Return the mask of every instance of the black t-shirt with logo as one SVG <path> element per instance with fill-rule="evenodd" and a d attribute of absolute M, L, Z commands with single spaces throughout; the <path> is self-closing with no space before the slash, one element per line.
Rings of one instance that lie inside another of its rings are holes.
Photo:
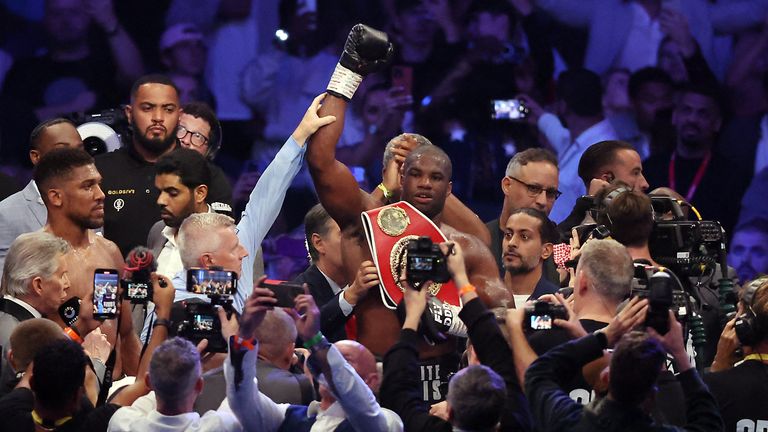
<path fill-rule="evenodd" d="M 717 400 L 724 423 L 726 431 L 741 431 L 754 432 L 768 430 L 768 364 L 753 360 L 748 360 L 738 366 L 724 371 L 708 374 L 703 377 L 711 392 Z"/>

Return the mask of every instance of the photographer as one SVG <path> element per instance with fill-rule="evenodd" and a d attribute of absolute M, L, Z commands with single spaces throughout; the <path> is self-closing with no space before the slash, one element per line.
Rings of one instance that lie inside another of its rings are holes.
<path fill-rule="evenodd" d="M 768 278 L 762 277 L 744 287 L 741 296 L 741 315 L 727 324 L 723 332 L 715 361 L 712 366 L 712 370 L 721 370 L 704 376 L 704 380 L 717 400 L 725 425 L 725 430 L 760 430 L 761 425 L 768 421 L 768 399 L 764 394 L 768 381 Z M 733 368 L 735 357 L 734 353 L 740 344 L 745 355 L 742 362 Z"/>
<path fill-rule="evenodd" d="M 595 198 L 598 203 L 597 223 L 605 225 L 613 238 L 625 246 L 637 265 L 646 267 L 646 270 L 651 272 L 661 267 L 652 254 L 649 244 L 652 233 L 657 226 L 654 220 L 654 212 L 651 199 L 647 195 L 635 190 L 630 190 L 620 183 L 602 190 Z M 712 360 L 716 347 L 716 341 L 720 333 L 719 298 L 716 289 L 707 284 L 697 284 L 702 278 L 684 278 L 685 274 L 680 274 L 678 267 L 673 266 L 674 274 L 680 276 L 674 278 L 676 283 L 674 290 L 686 293 L 687 298 L 693 298 L 693 304 L 686 308 L 686 319 L 694 313 L 700 314 L 703 319 L 707 342 L 696 354 L 697 364 L 708 365 Z M 669 269 L 664 270 L 670 274 Z"/>
<path fill-rule="evenodd" d="M 405 280 L 406 291 L 404 297 L 406 315 L 399 340 L 387 353 L 384 360 L 385 373 L 381 393 L 382 404 L 396 411 L 402 418 L 408 431 L 449 431 L 453 428 L 465 430 L 484 430 L 493 428 L 500 422 L 502 430 L 526 431 L 531 429 L 530 415 L 520 384 L 508 359 L 512 354 L 491 312 L 487 310 L 477 295 L 474 286 L 469 283 L 466 272 L 461 247 L 455 243 L 449 242 L 440 244 L 442 252 L 447 254 L 448 269 L 457 287 L 461 287 L 459 292 L 464 306 L 458 315 L 466 325 L 476 353 L 483 366 L 473 366 L 456 374 L 450 382 L 447 398 L 451 424 L 436 416 L 428 415 L 429 407 L 422 397 L 422 389 L 418 371 L 419 365 L 418 351 L 420 322 L 427 305 L 428 290 L 415 291 Z M 498 388 L 501 379 L 506 389 Z"/>
<path fill-rule="evenodd" d="M 513 357 L 519 380 L 523 382 L 526 370 L 537 357 L 572 339 L 603 328 L 614 319 L 619 304 L 629 295 L 633 274 L 631 259 L 624 247 L 614 240 L 607 239 L 601 240 L 595 239 L 589 241 L 583 246 L 575 275 L 575 282 L 573 294 L 567 302 L 558 294 L 556 304 L 562 305 L 568 313 L 568 320 L 554 319 L 552 330 L 543 329 L 526 332 L 532 326 L 525 320 L 532 317 L 523 308 L 507 309 L 506 322 L 511 344 L 515 347 Z M 580 374 L 563 386 L 573 399 L 586 405 L 593 397 L 591 384 Z M 550 297 L 540 301 L 553 301 Z"/>
<path fill-rule="evenodd" d="M 312 352 L 306 364 L 319 386 L 320 402 L 312 402 L 309 406 L 277 404 L 259 390 L 259 382 L 255 377 L 257 368 L 249 366 L 255 364 L 259 349 L 259 343 L 253 336 L 255 331 L 262 323 L 267 310 L 276 302 L 272 292 L 264 288 L 254 287 L 253 293 L 247 302 L 237 335 L 230 337 L 230 358 L 224 366 L 228 385 L 228 402 L 245 430 L 272 432 L 280 430 L 313 430 L 320 431 L 345 430 L 393 432 L 403 431 L 402 423 L 396 414 L 379 406 L 373 393 L 378 386 L 379 379 L 373 355 L 360 344 L 348 340 L 330 344 L 320 331 L 320 314 L 312 296 L 307 293 L 298 296 L 295 301 L 295 308 L 286 310 L 294 319 L 300 337 L 306 341 L 304 346 Z M 223 326 L 223 333 L 231 328 L 233 318 Z"/>
<path fill-rule="evenodd" d="M 526 372 L 525 387 L 539 431 L 567 430 L 572 431 L 637 431 L 672 430 L 721 431 L 723 427 L 716 402 L 689 362 L 682 335 L 682 327 L 669 311 L 670 330 L 662 336 L 649 327 L 647 333 L 628 332 L 645 321 L 648 302 L 634 298 L 604 329 L 553 349 L 535 361 Z M 656 382 L 666 360 L 667 353 L 671 354 L 680 373 L 677 377 L 685 395 L 688 422 L 684 428 L 656 424 L 648 413 L 656 390 Z M 560 385 L 569 381 L 588 363 L 602 356 L 603 350 L 615 347 L 608 372 L 600 377 L 607 377 L 608 395 L 585 407 L 572 400 Z"/>

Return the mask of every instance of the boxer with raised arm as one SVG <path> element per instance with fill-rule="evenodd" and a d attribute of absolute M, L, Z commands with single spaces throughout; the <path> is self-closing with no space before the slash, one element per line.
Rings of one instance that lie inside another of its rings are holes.
<path fill-rule="evenodd" d="M 342 256 L 348 279 L 352 281 L 361 261 L 371 259 L 372 255 L 366 239 L 360 214 L 380 206 L 371 196 L 360 189 L 348 168 L 335 157 L 336 144 L 343 128 L 345 110 L 363 76 L 383 66 L 391 54 L 392 48 L 385 34 L 362 25 L 356 25 L 349 34 L 344 51 L 328 86 L 328 96 L 320 110 L 320 115 L 335 115 L 336 122 L 320 130 L 312 137 L 307 154 L 308 165 L 321 203 L 342 230 Z M 442 222 L 441 216 L 445 202 L 451 191 L 451 161 L 443 151 L 435 146 L 423 146 L 410 153 L 403 163 L 401 178 L 401 198 L 428 218 L 440 229 L 446 238 L 459 243 L 465 252 L 465 260 L 470 281 L 477 288 L 486 305 L 496 306 L 510 302 L 510 297 L 498 277 L 493 258 L 485 245 L 475 237 L 458 231 Z M 358 340 L 375 354 L 382 355 L 397 341 L 399 326 L 396 315 L 385 306 L 380 296 L 368 295 L 357 308 Z M 422 358 L 434 357 L 450 352 L 455 344 L 448 343 L 422 350 Z M 381 277 L 392 277 L 382 273 Z"/>

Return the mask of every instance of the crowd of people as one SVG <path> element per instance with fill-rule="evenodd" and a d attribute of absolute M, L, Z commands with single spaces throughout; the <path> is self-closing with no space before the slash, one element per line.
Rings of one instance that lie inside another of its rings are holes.
<path fill-rule="evenodd" d="M 768 222 L 762 192 L 768 183 L 768 3 L 764 0 L 260 0 L 182 1 L 44 0 L 0 3 L 0 191 L 0 419 L 7 430 L 460 431 L 639 430 L 761 431 L 768 422 L 768 285 Z M 218 271 L 227 289 L 200 289 Z"/>

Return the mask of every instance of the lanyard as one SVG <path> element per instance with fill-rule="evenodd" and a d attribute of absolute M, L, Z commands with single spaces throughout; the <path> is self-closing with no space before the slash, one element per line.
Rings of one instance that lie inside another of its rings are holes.
<path fill-rule="evenodd" d="M 744 361 L 751 360 L 757 360 L 763 362 L 768 362 L 768 354 L 754 353 L 756 354 L 752 354 L 745 356 Z"/>
<path fill-rule="evenodd" d="M 708 151 L 701 163 L 685 196 L 686 202 L 691 202 L 692 199 L 706 171 L 711 158 L 711 152 Z M 675 168 L 676 156 L 676 151 L 672 153 L 669 168 L 669 185 L 671 189 L 676 190 Z"/>

